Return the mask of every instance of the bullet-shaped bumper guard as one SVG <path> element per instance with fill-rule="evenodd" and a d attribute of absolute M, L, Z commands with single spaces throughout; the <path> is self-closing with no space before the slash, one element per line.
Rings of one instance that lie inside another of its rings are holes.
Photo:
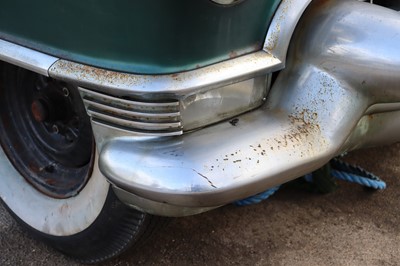
<path fill-rule="evenodd" d="M 228 121 L 177 137 L 141 138 L 115 137 L 104 143 L 100 152 L 100 169 L 115 187 L 117 192 L 124 201 L 146 211 L 157 214 L 176 216 L 196 213 L 247 197 L 315 170 L 340 153 L 362 146 L 399 141 L 400 118 L 399 113 L 400 91 L 399 86 L 400 52 L 387 54 L 400 48 L 400 35 L 392 32 L 400 32 L 399 14 L 390 10 L 359 2 L 345 1 L 338 3 L 334 1 L 324 1 L 309 8 L 292 42 L 296 44 L 290 49 L 287 68 L 280 74 L 262 108 L 237 117 L 235 124 Z M 385 39 L 390 35 L 390 43 L 376 41 Z"/>

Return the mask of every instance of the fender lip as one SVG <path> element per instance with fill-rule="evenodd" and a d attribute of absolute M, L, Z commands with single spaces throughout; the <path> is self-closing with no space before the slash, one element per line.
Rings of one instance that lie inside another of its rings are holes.
<path fill-rule="evenodd" d="M 45 76 L 49 76 L 48 70 L 55 62 L 60 59 L 25 47 L 0 39 L 0 60 L 16 65 L 35 72 Z"/>
<path fill-rule="evenodd" d="M 186 96 L 248 79 L 258 75 L 262 75 L 283 69 L 283 63 L 278 59 L 263 50 L 204 67 L 189 71 L 171 74 L 153 75 L 147 75 L 123 73 L 93 67 L 63 60 L 58 61 L 49 69 L 50 77 L 57 79 L 77 83 L 82 87 L 121 97 L 129 97 L 133 96 L 139 98 L 152 99 L 179 98 Z"/>

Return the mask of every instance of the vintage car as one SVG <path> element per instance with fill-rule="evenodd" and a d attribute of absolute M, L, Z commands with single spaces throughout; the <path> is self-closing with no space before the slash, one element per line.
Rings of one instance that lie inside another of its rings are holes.
<path fill-rule="evenodd" d="M 254 195 L 318 169 L 340 154 L 363 147 L 390 144 L 400 141 L 400 17 L 397 1 L 311 0 L 194 0 L 49 1 L 3 0 L 0 11 L 0 196 L 6 207 L 19 223 L 33 234 L 68 255 L 86 263 L 94 263 L 116 256 L 133 245 L 138 245 L 166 218 L 197 214 Z"/>

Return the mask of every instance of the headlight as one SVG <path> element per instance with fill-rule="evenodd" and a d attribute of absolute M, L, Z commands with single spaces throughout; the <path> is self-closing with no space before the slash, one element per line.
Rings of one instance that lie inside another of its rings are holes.
<path fill-rule="evenodd" d="M 191 95 L 181 100 L 181 104 L 180 108 L 183 130 L 186 131 L 194 129 L 236 116 L 240 114 L 260 106 L 263 102 L 266 96 L 270 81 L 270 75 L 257 77 L 237 83 L 207 91 L 199 94 Z"/>
<path fill-rule="evenodd" d="M 270 85 L 270 75 L 266 76 L 264 75 L 236 83 L 212 89 L 189 95 L 179 99 L 174 99 L 169 101 L 155 102 L 143 101 L 136 99 L 131 99 L 116 97 L 79 87 L 81 95 L 88 113 L 91 117 L 92 123 L 106 127 L 119 130 L 126 133 L 137 135 L 160 136 L 169 136 L 182 135 L 184 131 L 188 131 L 215 123 L 225 119 L 229 119 L 259 106 L 263 103 Z"/>

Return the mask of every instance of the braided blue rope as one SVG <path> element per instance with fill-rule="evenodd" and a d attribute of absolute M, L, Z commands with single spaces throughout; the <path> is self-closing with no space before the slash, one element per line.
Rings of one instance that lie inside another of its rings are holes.
<path fill-rule="evenodd" d="M 342 161 L 337 159 L 333 159 L 330 163 L 332 167 L 331 173 L 333 177 L 342 180 L 358 184 L 379 190 L 382 190 L 386 188 L 386 183 L 375 175 L 362 169 L 363 168 L 353 166 Z M 277 186 L 266 191 L 244 199 L 234 202 L 235 205 L 240 206 L 244 206 L 256 204 L 261 202 L 267 199 L 271 196 L 278 190 L 279 190 L 280 186 Z M 308 182 L 313 182 L 313 177 L 311 173 L 304 176 L 304 179 Z"/>
<path fill-rule="evenodd" d="M 386 183 L 377 176 L 357 166 L 353 166 L 338 159 L 334 159 L 331 161 L 332 171 L 332 176 L 341 180 L 347 181 L 359 184 L 368 187 L 373 188 L 378 190 L 382 190 L 386 188 Z"/>
<path fill-rule="evenodd" d="M 384 181 L 380 180 L 380 181 L 367 178 L 353 174 L 341 171 L 336 170 L 332 170 L 332 175 L 336 178 L 341 180 L 359 184 L 368 187 L 373 188 L 378 190 L 382 190 L 386 188 L 386 184 Z"/>
<path fill-rule="evenodd" d="M 280 187 L 280 185 L 266 191 L 255 195 L 238 201 L 234 202 L 235 205 L 240 206 L 244 206 L 256 204 L 261 202 L 267 199 L 275 193 Z"/>

